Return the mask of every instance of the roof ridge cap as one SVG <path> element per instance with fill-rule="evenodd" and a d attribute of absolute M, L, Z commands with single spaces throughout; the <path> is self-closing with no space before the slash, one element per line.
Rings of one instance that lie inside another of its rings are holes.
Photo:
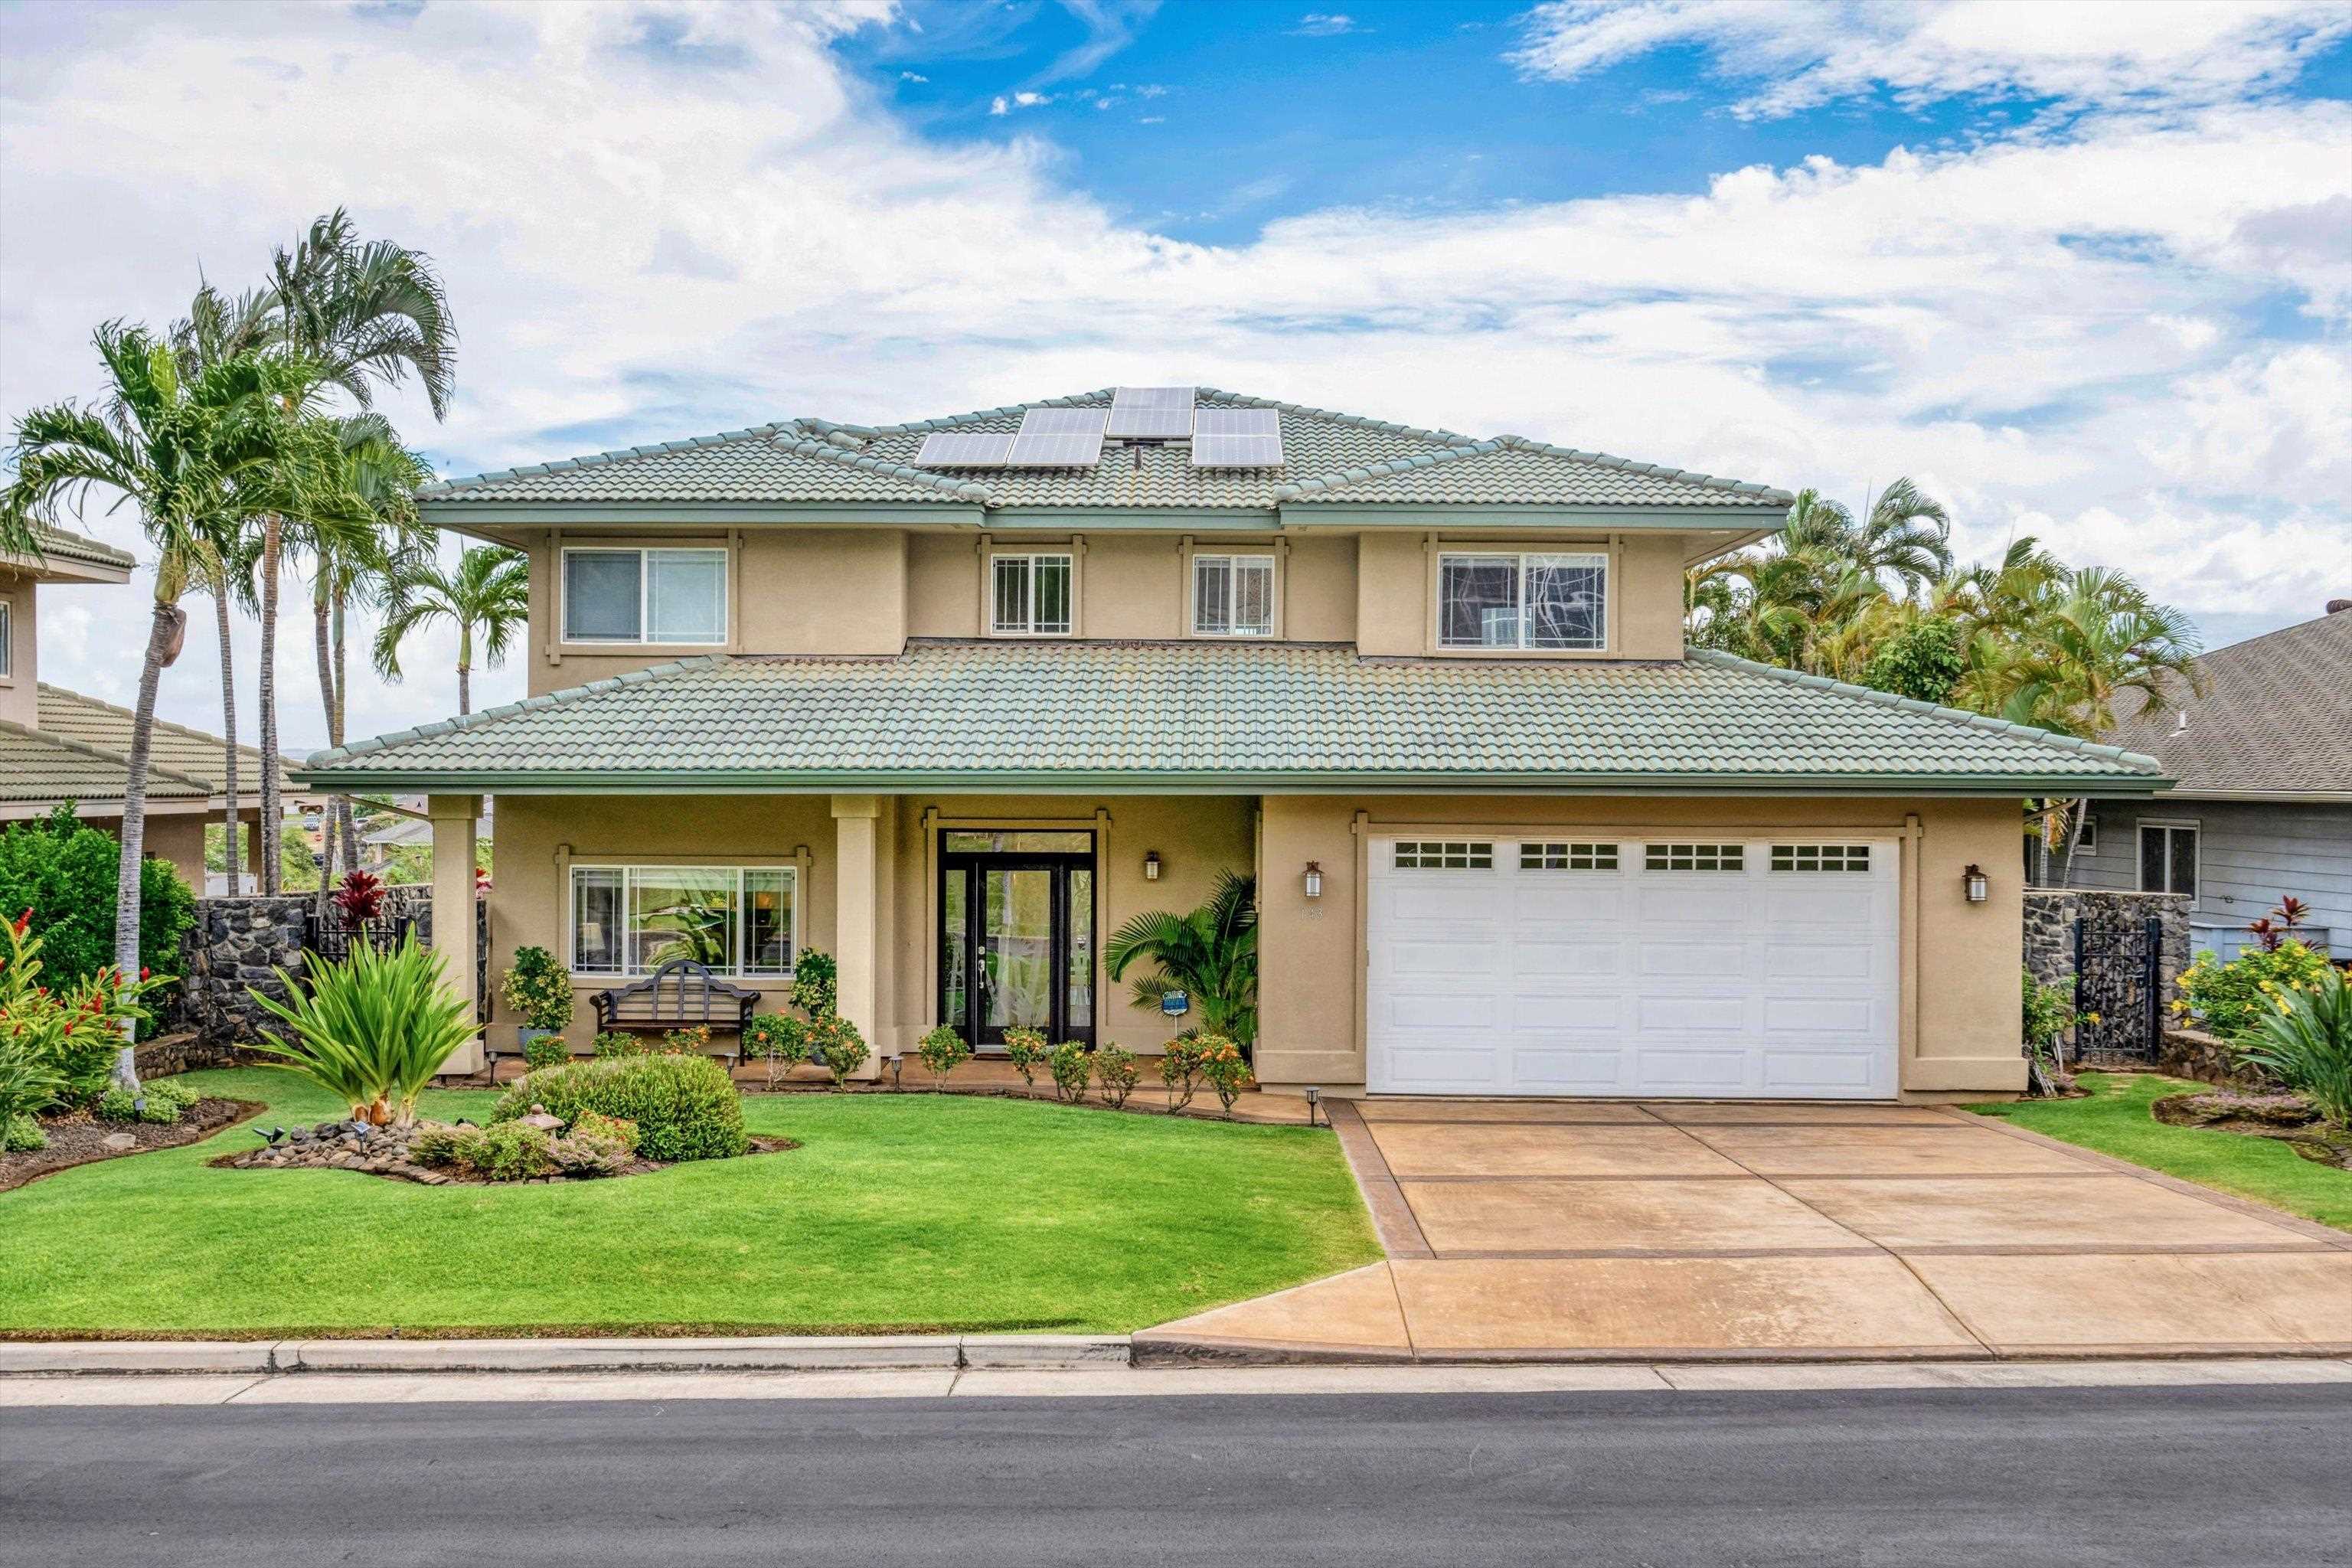
<path fill-rule="evenodd" d="M 992 504 L 992 493 L 978 480 L 959 479 L 915 466 L 892 462 L 870 453 L 845 449 L 818 437 L 802 436 L 791 441 L 771 437 L 771 445 L 792 453 L 852 467 L 945 492 L 957 498 L 984 505 Z"/>
<path fill-rule="evenodd" d="M 1490 441 L 1450 447 L 1437 452 L 1409 454 L 1277 485 L 1273 491 L 1277 501 L 1296 500 L 1307 495 L 1327 493 L 1350 485 L 1418 468 L 1440 466 L 1486 455 L 1499 448 Z"/>
<path fill-rule="evenodd" d="M 788 419 L 745 428 L 643 445 L 450 479 L 418 487 L 413 495 L 421 499 L 430 499 L 496 482 L 604 466 L 632 459 L 759 438 L 770 438 L 783 430 L 797 430 L 800 420 Z"/>
<path fill-rule="evenodd" d="M 1421 427 L 1329 409 L 1207 386 L 1194 387 L 1196 402 L 1202 396 L 1213 396 L 1246 406 L 1266 408 L 1382 433 L 1436 440 L 1454 446 L 1475 445 L 1477 438 L 1440 427 Z"/>
<path fill-rule="evenodd" d="M 354 741 L 309 754 L 300 764 L 305 769 L 322 767 L 415 739 L 478 728 L 526 710 L 567 705 L 605 692 L 729 662 L 729 655 L 697 655 L 544 693 L 499 706 Z"/>
<path fill-rule="evenodd" d="M 1043 407 L 1065 407 L 1088 405 L 1087 400 L 1116 395 L 1116 387 L 1097 389 L 971 411 L 961 414 L 875 426 L 866 433 L 873 436 L 927 433 L 953 429 L 982 419 L 994 418 Z"/>
<path fill-rule="evenodd" d="M 1812 674 L 1766 664 L 1717 649 L 1688 648 L 1685 658 L 1809 688 L 1825 690 L 1954 722 L 2126 763 L 2142 772 L 2161 775 L 2164 765 L 2160 759 L 2031 725 L 2021 724 Z"/>
<path fill-rule="evenodd" d="M 1762 502 L 1793 505 L 1795 498 L 1790 492 L 1750 481 L 1742 481 L 1676 468 L 1667 465 L 1646 463 L 1602 452 L 1571 448 L 1507 432 L 1494 438 L 1500 446 L 1587 463 L 1615 470 L 1668 479 L 1705 489 L 1752 496 Z"/>

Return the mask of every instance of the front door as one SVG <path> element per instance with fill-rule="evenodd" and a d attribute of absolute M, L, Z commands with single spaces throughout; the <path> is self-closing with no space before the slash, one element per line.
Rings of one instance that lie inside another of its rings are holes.
<path fill-rule="evenodd" d="M 962 1031 L 977 1048 L 1001 1047 L 1007 1028 L 1029 1028 L 1044 1033 L 1050 1042 L 1094 1040 L 1094 856 L 1090 832 L 947 831 L 940 858 L 940 1018 Z"/>

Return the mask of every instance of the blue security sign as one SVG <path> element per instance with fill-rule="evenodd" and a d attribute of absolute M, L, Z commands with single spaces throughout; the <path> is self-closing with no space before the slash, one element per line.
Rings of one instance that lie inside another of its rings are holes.
<path fill-rule="evenodd" d="M 1188 993 L 1180 989 L 1164 992 L 1160 1003 L 1163 1016 L 1173 1017 L 1182 1016 L 1190 1011 L 1190 1001 Z"/>

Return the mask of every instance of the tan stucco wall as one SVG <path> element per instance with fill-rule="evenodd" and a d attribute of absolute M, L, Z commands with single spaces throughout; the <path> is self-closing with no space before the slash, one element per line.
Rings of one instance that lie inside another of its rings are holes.
<path fill-rule="evenodd" d="M 910 535 L 908 554 L 908 616 L 909 636 L 934 637 L 969 637 L 980 635 L 980 540 L 972 533 L 917 533 Z"/>
<path fill-rule="evenodd" d="M 907 534 L 891 529 L 833 530 L 747 531 L 741 546 L 738 651 L 763 653 L 896 654 L 907 637 Z"/>
<path fill-rule="evenodd" d="M 1631 830 L 1648 826 L 1748 830 L 1848 828 L 1904 835 L 1916 816 L 1917 837 L 1906 839 L 1900 900 L 1904 913 L 1902 1089 L 1907 1093 L 2013 1091 L 2022 1087 L 2019 980 L 2022 949 L 2017 807 L 2010 801 L 1268 796 L 1264 800 L 1259 1072 L 1266 1082 L 1360 1087 L 1366 1077 L 1360 1007 L 1364 921 L 1358 811 L 1368 813 L 1368 834 L 1402 827 L 1506 826 Z M 1992 879 L 1990 901 L 1969 906 L 1962 894 L 1962 870 L 1974 862 Z M 1311 858 L 1322 865 L 1325 889 L 1319 901 L 1304 897 L 1303 867 Z"/>

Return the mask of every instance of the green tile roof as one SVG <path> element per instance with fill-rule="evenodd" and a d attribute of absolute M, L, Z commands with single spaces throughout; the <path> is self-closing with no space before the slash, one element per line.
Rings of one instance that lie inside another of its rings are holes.
<path fill-rule="evenodd" d="M 35 531 L 40 542 L 42 558 L 68 561 L 127 572 L 134 567 L 135 560 L 130 553 L 95 540 L 47 524 L 35 524 Z M 25 561 L 30 557 L 15 557 Z"/>
<path fill-rule="evenodd" d="M 1195 394 L 1202 405 L 1277 409 L 1285 440 L 1285 465 L 1261 469 L 1194 469 L 1184 445 L 1113 447 L 1096 468 L 1030 469 L 923 469 L 915 465 L 925 436 L 935 431 L 1013 431 L 1031 407 L 1108 406 L 1110 389 L 903 424 L 864 427 L 810 418 L 490 473 L 427 487 L 419 498 L 455 515 L 476 504 L 770 504 L 875 503 L 1026 509 L 1169 508 L 1270 511 L 1286 504 L 1354 502 L 1369 507 L 1454 504 L 1611 508 L 1678 508 L 1716 512 L 1784 509 L 1792 498 L 1769 488 L 1507 437 L 1484 440 L 1201 387 Z"/>
<path fill-rule="evenodd" d="M 127 759 L 135 716 L 129 710 L 44 681 L 37 691 L 37 729 L 45 735 L 71 740 Z M 224 793 L 225 746 L 221 737 L 158 719 L 151 731 L 151 761 L 154 765 L 205 784 L 213 794 Z M 257 748 L 239 744 L 241 792 L 257 792 L 262 754 Z M 289 758 L 284 766 L 296 766 L 296 760 Z"/>
<path fill-rule="evenodd" d="M 69 800 L 89 804 L 121 802 L 125 793 L 127 764 L 125 757 L 66 737 L 50 735 L 0 721 L 0 803 L 49 805 Z M 146 793 L 153 800 L 206 800 L 213 792 L 209 784 L 151 764 Z"/>
<path fill-rule="evenodd" d="M 1864 792 L 1874 784 L 1987 793 L 2147 793 L 2161 784 L 2149 758 L 1703 652 L 1685 662 L 1595 663 L 1361 658 L 1347 646 L 1290 644 L 919 641 L 893 658 L 748 657 L 688 659 L 313 755 L 299 776 L 320 787 L 624 789 L 980 787 L 1011 782 L 1077 788 L 1309 788 L 1346 783 L 1566 789 L 1610 787 Z"/>

